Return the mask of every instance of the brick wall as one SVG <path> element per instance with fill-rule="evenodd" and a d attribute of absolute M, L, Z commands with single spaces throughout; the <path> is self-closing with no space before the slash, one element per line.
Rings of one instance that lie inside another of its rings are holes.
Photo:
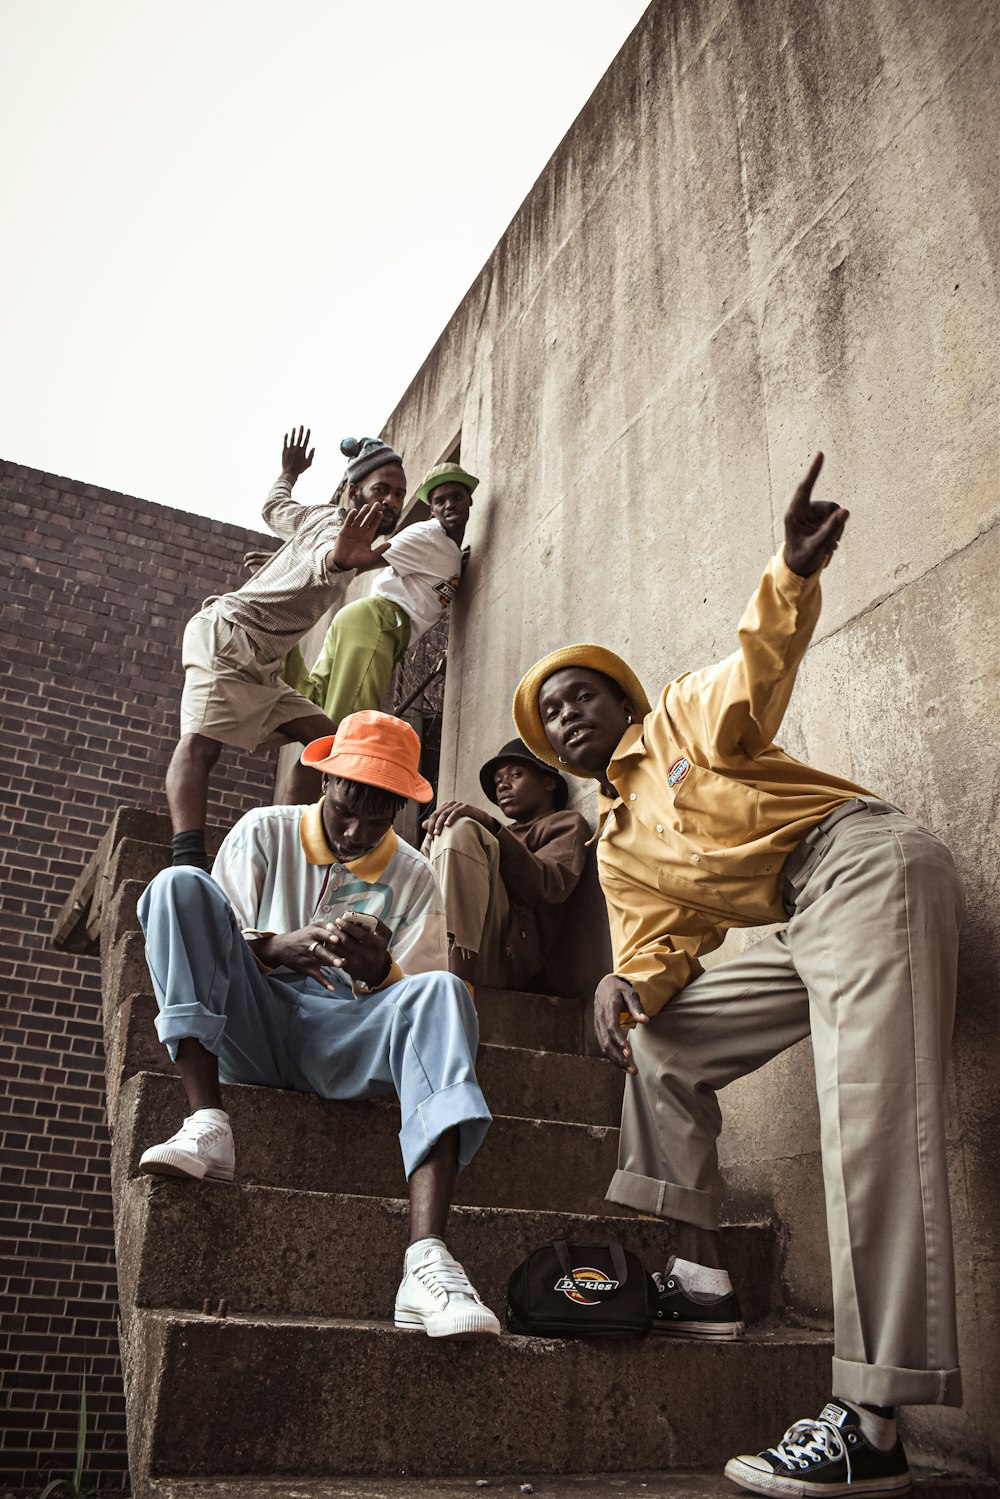
<path fill-rule="evenodd" d="M 206 596 L 240 581 L 240 557 L 258 533 L 0 461 L 0 735 L 7 773 L 0 785 L 3 827 L 0 903 L 0 1090 L 5 1095 L 0 1184 L 0 1374 L 3 1390 L 0 1468 L 5 1486 L 27 1486 L 73 1470 L 80 1387 L 85 1375 L 89 1420 L 87 1481 L 117 1484 L 127 1464 L 115 1318 L 116 1288 L 104 1097 L 98 961 L 60 954 L 49 941 L 52 920 L 119 802 L 165 810 L 162 779 L 176 736 L 180 685 L 179 645 L 184 622 Z M 227 750 L 216 772 L 209 818 L 230 823 L 249 806 L 270 800 L 272 761 Z"/>

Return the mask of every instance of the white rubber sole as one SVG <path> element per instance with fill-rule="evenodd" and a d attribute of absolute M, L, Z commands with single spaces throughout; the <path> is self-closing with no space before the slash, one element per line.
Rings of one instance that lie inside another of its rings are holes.
<path fill-rule="evenodd" d="M 682 1323 L 653 1322 L 652 1331 L 654 1335 L 686 1339 L 721 1341 L 734 1341 L 742 1339 L 745 1333 L 745 1324 L 741 1322 L 728 1323 L 694 1322 L 686 1321 Z"/>
<path fill-rule="evenodd" d="M 465 1310 L 451 1313 L 432 1313 L 425 1318 L 418 1312 L 397 1308 L 394 1317 L 394 1326 L 400 1330 L 425 1332 L 429 1337 L 455 1340 L 498 1336 L 501 1330 L 499 1322 L 486 1308 Z"/>
<path fill-rule="evenodd" d="M 739 1458 L 734 1458 L 725 1465 L 724 1476 L 747 1491 L 767 1495 L 787 1494 L 819 1499 L 823 1496 L 896 1494 L 908 1492 L 912 1486 L 909 1474 L 880 1478 L 845 1480 L 841 1482 L 813 1482 L 764 1472 L 750 1467 Z"/>
<path fill-rule="evenodd" d="M 146 1174 L 159 1175 L 197 1180 L 208 1179 L 230 1182 L 234 1181 L 234 1169 L 218 1166 L 212 1167 L 192 1154 L 168 1145 L 161 1145 L 146 1151 L 140 1159 L 140 1171 Z"/>

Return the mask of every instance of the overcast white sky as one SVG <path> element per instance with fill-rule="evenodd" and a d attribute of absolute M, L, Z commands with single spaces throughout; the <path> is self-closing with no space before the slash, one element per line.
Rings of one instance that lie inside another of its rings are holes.
<path fill-rule="evenodd" d="M 0 0 L 0 457 L 254 527 L 263 493 L 279 467 L 281 433 L 294 420 L 312 424 L 318 457 L 299 489 L 304 500 L 326 499 L 342 469 L 340 437 L 377 433 L 556 146 L 645 9 L 644 0 L 377 0 Z"/>

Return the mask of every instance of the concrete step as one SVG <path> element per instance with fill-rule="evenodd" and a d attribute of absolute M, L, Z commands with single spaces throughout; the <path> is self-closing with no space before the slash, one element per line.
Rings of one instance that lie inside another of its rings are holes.
<path fill-rule="evenodd" d="M 580 1054 L 589 1050 L 584 1034 L 585 1026 L 590 1027 L 590 1007 L 576 997 L 531 994 L 477 986 L 475 1000 L 480 1023 L 480 1042 L 547 1052 Z M 133 928 L 119 905 L 115 920 L 124 923 L 125 929 L 115 942 L 105 948 L 103 962 L 103 984 L 106 1031 L 117 1008 L 135 993 L 151 993 L 142 932 Z M 119 898 L 123 906 L 127 896 L 123 890 Z"/>
<path fill-rule="evenodd" d="M 398 1143 L 399 1113 L 395 1101 L 331 1102 L 312 1095 L 260 1087 L 225 1085 L 222 1098 L 234 1124 L 238 1182 L 311 1191 L 394 1197 L 406 1191 Z M 458 1179 L 455 1203 L 601 1214 L 617 1212 L 603 1197 L 617 1163 L 618 1129 L 608 1126 L 497 1116 L 477 1157 Z M 138 1174 L 139 1158 L 145 1149 L 170 1137 L 187 1112 L 179 1079 L 144 1072 L 122 1083 L 114 1118 L 113 1178 L 117 1182 Z"/>
<path fill-rule="evenodd" d="M 144 1490 L 145 1499 L 490 1499 L 493 1495 L 512 1499 L 528 1492 L 536 1499 L 666 1499 L 734 1499 L 738 1492 L 717 1467 L 706 1470 L 668 1473 L 650 1471 L 610 1474 L 576 1474 L 539 1476 L 532 1468 L 528 1484 L 525 1474 L 485 1478 L 478 1474 L 453 1478 L 304 1478 L 285 1479 L 242 1477 L 223 1479 L 155 1479 Z"/>
<path fill-rule="evenodd" d="M 735 1499 L 740 1490 L 723 1477 L 719 1464 L 704 1469 L 668 1472 L 647 1470 L 633 1472 L 539 1475 L 531 1469 L 529 1486 L 523 1474 L 484 1478 L 477 1474 L 452 1478 L 297 1478 L 155 1479 L 144 1490 L 145 1499 L 473 1499 L 533 1494 L 535 1499 L 673 1499 Z M 1000 1491 L 995 1483 L 936 1471 L 915 1469 L 911 1463 L 912 1493 L 919 1499 L 996 1499 Z"/>
<path fill-rule="evenodd" d="M 473 1472 L 525 1473 L 692 1467 L 722 1463 L 735 1452 L 751 1450 L 788 1424 L 790 1391 L 797 1410 L 819 1410 L 829 1393 L 830 1342 L 816 1334 L 783 1330 L 752 1335 L 741 1343 L 708 1345 L 657 1338 L 595 1342 L 511 1337 L 446 1344 L 378 1322 L 203 1317 L 137 1310 L 149 1395 L 133 1433 L 142 1472 L 188 1477 L 211 1474 L 447 1476 Z"/>
<path fill-rule="evenodd" d="M 195 1310 L 225 1298 L 231 1313 L 380 1319 L 391 1313 L 407 1238 L 406 1200 L 142 1177 L 124 1183 L 117 1200 L 120 1300 L 139 1306 Z M 460 1205 L 451 1212 L 448 1245 L 466 1269 L 483 1298 L 503 1320 L 507 1282 L 513 1269 L 535 1248 L 559 1236 L 580 1243 L 599 1243 L 615 1238 L 638 1255 L 648 1271 L 662 1269 L 674 1246 L 666 1224 L 646 1220 Z M 750 1223 L 722 1229 L 731 1270 L 748 1323 L 759 1322 L 780 1310 L 781 1255 L 771 1225 Z"/>
<path fill-rule="evenodd" d="M 477 1057 L 477 1075 L 492 1112 L 503 1115 L 619 1126 L 625 1074 L 604 1059 L 559 1052 L 528 1051 L 517 1047 L 482 1044 Z M 105 1041 L 109 1106 L 112 1110 L 120 1083 L 144 1070 L 174 1075 L 167 1052 L 157 1038 L 154 1025 L 157 1008 L 152 994 L 130 995 L 124 1003 L 109 1015 Z"/>

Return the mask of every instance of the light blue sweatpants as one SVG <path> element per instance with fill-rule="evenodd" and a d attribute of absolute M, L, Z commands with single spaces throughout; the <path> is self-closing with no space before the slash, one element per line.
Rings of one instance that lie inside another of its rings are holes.
<path fill-rule="evenodd" d="M 338 969 L 324 970 L 337 989 L 330 991 L 313 979 L 284 967 L 266 975 L 258 969 L 225 894 L 204 871 L 188 865 L 161 871 L 144 892 L 137 908 L 146 938 L 146 955 L 159 1008 L 156 1031 L 175 1062 L 179 1040 L 192 1036 L 219 1060 L 220 1080 L 299 1090 L 331 1099 L 363 1099 L 396 1092 L 401 1106 L 400 1141 L 406 1175 L 410 1175 L 444 1131 L 459 1126 L 459 1166 L 466 1166 L 481 1145 L 492 1118 L 474 1074 L 479 1022 L 465 985 L 445 970 L 408 977 L 370 996 L 357 995 Z"/>

